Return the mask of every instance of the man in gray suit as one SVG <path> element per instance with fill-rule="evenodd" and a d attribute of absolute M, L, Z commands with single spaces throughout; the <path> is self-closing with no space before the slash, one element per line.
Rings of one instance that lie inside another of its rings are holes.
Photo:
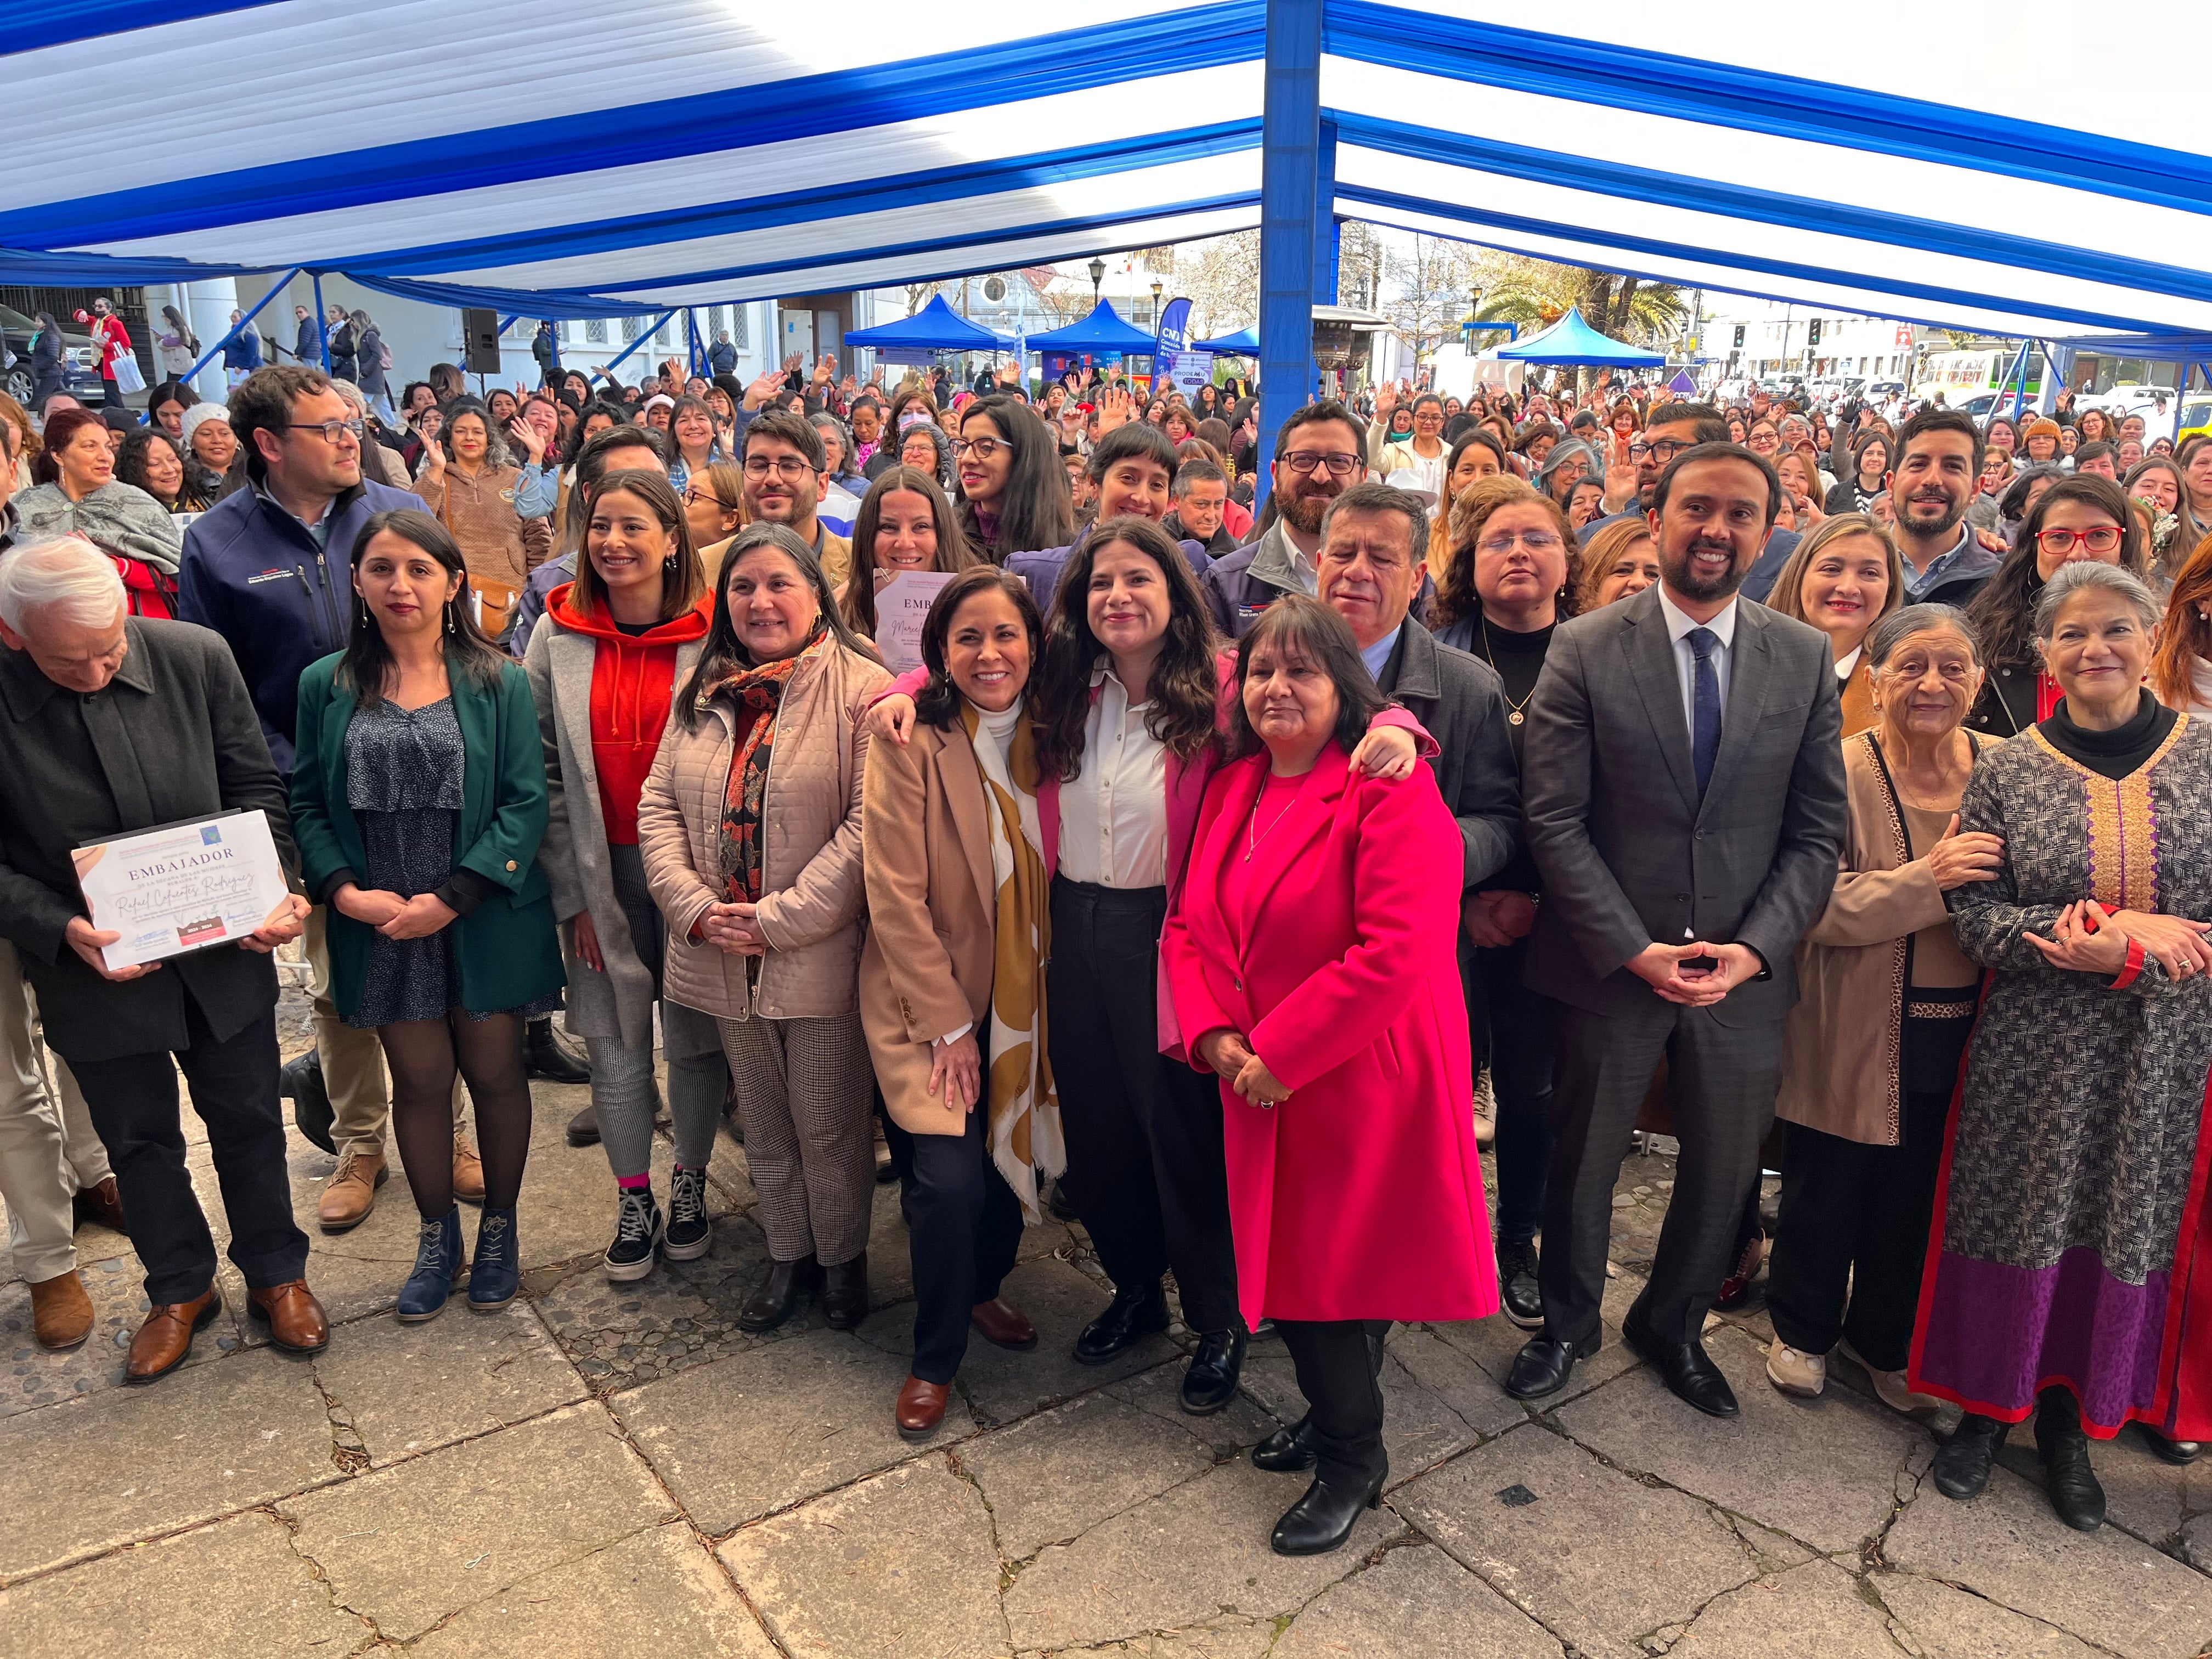
<path fill-rule="evenodd" d="M 1735 1416 L 1735 1399 L 1698 1341 L 1773 1114 L 1785 1015 L 1796 997 L 1793 948 L 1830 896 L 1846 817 L 1838 695 L 1826 636 L 1737 596 L 1776 514 L 1780 489 L 1771 467 L 1744 447 L 1707 442 L 1682 453 L 1657 480 L 1650 514 L 1662 574 L 1659 586 L 1560 625 L 1528 706 L 1524 787 L 1527 836 L 1545 885 L 1527 966 L 1529 985 L 1562 1004 L 1551 1165 L 1540 1277 L 1547 1326 L 1517 1358 L 1506 1385 L 1517 1398 L 1537 1399 L 1563 1388 L 1575 1362 L 1597 1349 L 1614 1184 L 1642 1098 L 1664 1057 L 1682 1152 L 1649 1284 L 1624 1321 L 1624 1335 L 1678 1395 L 1710 1415 Z"/>

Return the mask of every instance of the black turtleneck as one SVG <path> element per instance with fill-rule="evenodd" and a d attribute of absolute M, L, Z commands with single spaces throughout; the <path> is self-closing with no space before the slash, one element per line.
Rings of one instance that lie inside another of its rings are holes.
<path fill-rule="evenodd" d="M 2039 729 L 2054 748 L 2082 766 L 2112 781 L 2123 779 L 2140 769 L 2171 732 L 2178 718 L 2174 711 L 2159 703 L 2148 690 L 2143 690 L 2137 714 L 2121 726 L 2107 730 L 2087 729 L 2075 723 L 2063 698 L 2051 718 L 2040 723 Z"/>
<path fill-rule="evenodd" d="M 1539 678 L 1556 624 L 1526 632 L 1516 632 L 1476 618 L 1470 653 L 1488 664 L 1499 674 L 1509 709 L 1523 710 Z M 1508 733 L 1517 764 L 1521 760 L 1525 723 L 1508 725 Z"/>

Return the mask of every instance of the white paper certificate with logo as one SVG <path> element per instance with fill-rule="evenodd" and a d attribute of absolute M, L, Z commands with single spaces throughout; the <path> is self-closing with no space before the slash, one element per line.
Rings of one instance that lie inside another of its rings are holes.
<path fill-rule="evenodd" d="M 886 666 L 896 675 L 924 666 L 920 646 L 923 623 L 934 600 L 957 573 L 902 570 L 878 571 L 876 594 L 878 628 L 873 640 Z"/>
<path fill-rule="evenodd" d="M 110 971 L 146 963 L 246 937 L 260 928 L 288 901 L 288 886 L 264 813 L 257 810 L 147 831 L 76 849 L 71 856 L 94 927 L 121 936 L 102 950 L 103 959 Z"/>

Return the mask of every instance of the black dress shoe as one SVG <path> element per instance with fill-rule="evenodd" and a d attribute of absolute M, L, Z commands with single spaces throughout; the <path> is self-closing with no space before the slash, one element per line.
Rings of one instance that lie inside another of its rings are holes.
<path fill-rule="evenodd" d="M 576 1052 L 555 1029 L 550 1015 L 526 1021 L 526 1058 L 527 1069 L 534 1075 L 558 1084 L 578 1085 L 590 1082 L 588 1062 Z"/>
<path fill-rule="evenodd" d="M 1079 1216 L 1064 1178 L 1055 1178 L 1047 1199 L 1046 1207 L 1052 1215 L 1064 1222 L 1079 1221 Z"/>
<path fill-rule="evenodd" d="M 1250 1455 L 1254 1466 L 1267 1472 L 1301 1472 L 1314 1467 L 1317 1460 L 1309 1416 L 1303 1417 L 1293 1425 L 1280 1427 L 1255 1446 Z"/>
<path fill-rule="evenodd" d="M 766 1283 L 742 1305 L 736 1320 L 740 1329 L 756 1333 L 775 1328 L 788 1319 L 796 1308 L 806 1286 L 813 1282 L 817 1274 L 816 1260 L 811 1256 L 793 1262 L 774 1261 Z"/>
<path fill-rule="evenodd" d="M 310 1143 L 328 1154 L 337 1155 L 333 1136 L 334 1107 L 330 1098 L 317 1051 L 312 1048 L 285 1064 L 280 1072 L 280 1097 L 294 1101 L 294 1124 Z"/>
<path fill-rule="evenodd" d="M 2094 1532 L 2103 1526 L 2106 1514 L 2106 1497 L 2091 1467 L 2087 1439 L 2071 1396 L 2052 1389 L 2045 1393 L 2036 1418 L 2035 1434 L 2039 1452 L 2045 1466 L 2046 1495 L 2057 1517 L 2076 1531 Z"/>
<path fill-rule="evenodd" d="M 1930 1477 L 1938 1492 L 1955 1501 L 1968 1501 L 1980 1496 L 1986 1487 L 1996 1455 L 2008 1432 L 2009 1425 L 1990 1417 L 1967 1412 L 1933 1460 Z"/>
<path fill-rule="evenodd" d="M 2203 1442 L 2172 1439 L 2146 1425 L 2141 1425 L 2142 1438 L 2154 1455 L 2168 1464 L 2184 1466 L 2194 1463 L 2203 1453 Z"/>
<path fill-rule="evenodd" d="M 1523 1330 L 1541 1329 L 1545 1320 L 1538 1281 L 1539 1255 L 1534 1239 L 1500 1240 L 1497 1250 L 1502 1305 L 1510 1321 Z"/>
<path fill-rule="evenodd" d="M 1623 1335 L 1628 1346 L 1653 1366 L 1669 1391 L 1706 1415 L 1725 1419 L 1737 1417 L 1741 1409 L 1729 1383 L 1698 1341 L 1666 1343 L 1633 1323 L 1624 1324 Z"/>
<path fill-rule="evenodd" d="M 1601 1339 L 1595 1334 L 1580 1343 L 1571 1345 L 1541 1335 L 1529 1340 L 1517 1354 L 1503 1386 L 1509 1396 L 1525 1401 L 1545 1398 L 1565 1388 L 1575 1364 L 1596 1353 Z"/>
<path fill-rule="evenodd" d="M 1236 1395 L 1249 1340 L 1242 1329 L 1204 1334 L 1182 1382 L 1180 1399 L 1182 1411 L 1196 1417 L 1212 1414 L 1223 1409 Z"/>
<path fill-rule="evenodd" d="M 819 1302 L 825 1323 L 833 1330 L 850 1330 L 858 1325 L 867 1313 L 866 1257 L 865 1250 L 851 1261 L 824 1267 Z"/>
<path fill-rule="evenodd" d="M 1106 1363 L 1129 1347 L 1143 1334 L 1165 1330 L 1169 1322 L 1166 1301 L 1162 1286 L 1156 1282 L 1132 1294 L 1117 1291 L 1109 1308 L 1085 1328 L 1074 1344 L 1074 1357 L 1081 1363 L 1096 1364 Z"/>
<path fill-rule="evenodd" d="M 1305 1493 L 1280 1517 L 1271 1535 L 1271 1547 L 1275 1553 L 1292 1556 L 1320 1554 L 1338 1549 L 1346 1541 L 1363 1511 L 1376 1507 L 1388 1472 L 1386 1464 L 1366 1477 L 1335 1471 L 1318 1474 Z"/>
<path fill-rule="evenodd" d="M 565 1132 L 568 1145 L 579 1147 L 599 1144 L 602 1137 L 594 1105 L 588 1103 L 569 1119 Z"/>

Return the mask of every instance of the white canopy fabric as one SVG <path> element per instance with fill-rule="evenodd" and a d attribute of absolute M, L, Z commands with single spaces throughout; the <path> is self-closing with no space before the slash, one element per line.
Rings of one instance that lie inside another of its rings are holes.
<path fill-rule="evenodd" d="M 0 171 L 0 272 L 18 282 L 79 280 L 106 258 L 149 262 L 117 272 L 321 270 L 488 292 L 510 306 L 688 305 L 923 280 L 1197 238 L 1259 222 L 1265 1 L 1062 0 L 1047 14 L 876 1 L 779 10 L 726 0 L 646 0 L 610 14 L 591 0 L 542 0 L 522 9 L 426 0 L 364 7 L 356 0 L 29 0 L 12 11 L 0 64 L 11 165 Z M 2012 335 L 2212 331 L 2212 163 L 2186 76 L 2212 58 L 2212 9 L 2148 0 L 2023 0 L 1994 28 L 1984 9 L 1863 0 L 1846 25 L 1748 0 L 1709 0 L 1690 15 L 1634 0 L 1592 0 L 1543 19 L 1580 33 L 1532 31 L 1528 8 L 1501 0 L 1274 0 L 1323 5 L 1321 103 L 1334 214 L 1647 277 Z"/>

